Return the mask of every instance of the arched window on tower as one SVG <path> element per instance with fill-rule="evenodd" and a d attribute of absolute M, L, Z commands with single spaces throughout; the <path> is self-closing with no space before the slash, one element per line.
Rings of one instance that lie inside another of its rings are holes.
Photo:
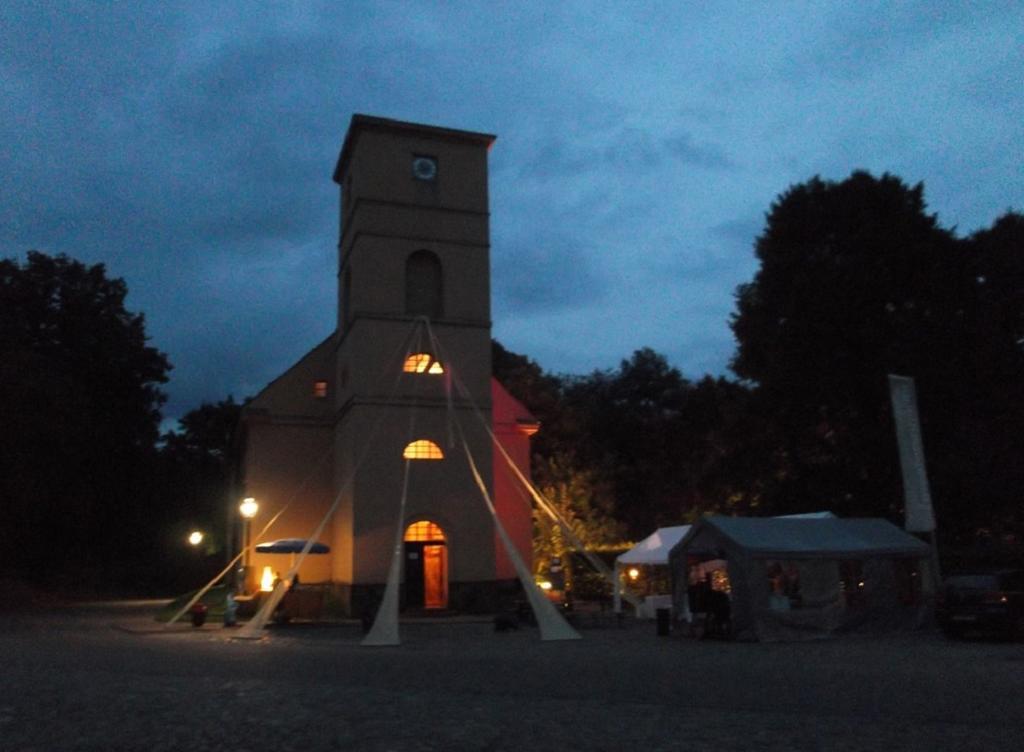
<path fill-rule="evenodd" d="M 421 439 L 409 443 L 405 448 L 403 454 L 403 458 L 413 460 L 440 460 L 444 458 L 443 452 L 439 446 L 431 440 Z"/>
<path fill-rule="evenodd" d="M 403 366 L 403 372 L 408 373 L 416 373 L 421 374 L 425 373 L 435 375 L 444 373 L 444 368 L 440 361 L 436 360 L 432 354 L 420 352 L 408 355 L 405 360 Z"/>
<path fill-rule="evenodd" d="M 431 319 L 440 319 L 443 314 L 443 284 L 442 265 L 435 253 L 420 249 L 409 256 L 406 263 L 406 313 L 410 315 L 424 315 Z"/>

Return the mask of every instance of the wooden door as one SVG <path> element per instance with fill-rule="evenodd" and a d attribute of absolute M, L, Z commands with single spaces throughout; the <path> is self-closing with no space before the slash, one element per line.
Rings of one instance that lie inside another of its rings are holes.
<path fill-rule="evenodd" d="M 447 565 L 446 546 L 442 544 L 432 544 L 424 544 L 422 561 L 423 573 L 424 607 L 428 609 L 443 609 L 447 607 Z"/>

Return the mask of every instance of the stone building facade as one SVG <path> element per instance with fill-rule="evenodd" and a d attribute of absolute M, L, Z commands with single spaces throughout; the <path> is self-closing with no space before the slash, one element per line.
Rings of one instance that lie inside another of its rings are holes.
<path fill-rule="evenodd" d="M 491 376 L 488 152 L 495 139 L 492 135 L 354 115 L 333 174 L 341 189 L 337 329 L 248 403 L 243 414 L 245 493 L 260 504 L 250 529 L 257 532 L 275 513 L 286 509 L 265 538 L 309 538 L 334 506 L 320 540 L 332 547 L 329 554 L 308 556 L 299 573 L 302 583 L 329 582 L 349 613 L 358 614 L 381 593 L 388 574 L 397 525 L 403 529 L 403 605 L 409 609 L 489 610 L 504 587 L 513 588 L 515 573 L 496 536 L 493 522 L 465 455 L 468 449 L 502 521 L 528 564 L 531 559 L 531 512 L 527 495 L 514 487 L 507 464 L 492 444 L 494 436 L 528 474 L 530 437 L 538 423 Z M 254 554 L 249 572 L 286 569 L 278 555 Z M 404 495 L 405 515 L 397 519 Z"/>

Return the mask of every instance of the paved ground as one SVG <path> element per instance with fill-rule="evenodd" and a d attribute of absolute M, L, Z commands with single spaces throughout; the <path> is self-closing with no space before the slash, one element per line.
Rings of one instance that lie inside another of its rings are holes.
<path fill-rule="evenodd" d="M 221 628 L 156 632 L 147 617 L 153 606 L 98 606 L 0 617 L 0 750 L 181 750 L 643 750 L 1009 750 L 1024 747 L 1024 644 L 989 642 L 952 643 L 933 635 L 772 645 L 696 642 L 656 637 L 650 622 L 622 629 L 586 630 L 580 642 L 540 643 L 534 630 L 495 634 L 487 623 L 417 624 L 404 626 L 402 647 L 362 648 L 354 625 L 284 628 L 257 642 L 227 641 Z"/>

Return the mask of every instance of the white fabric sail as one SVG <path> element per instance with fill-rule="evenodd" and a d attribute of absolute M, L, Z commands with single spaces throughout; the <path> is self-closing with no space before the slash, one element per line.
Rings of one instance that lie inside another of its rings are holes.
<path fill-rule="evenodd" d="M 464 436 L 462 436 L 462 443 L 475 481 L 490 512 L 497 532 L 512 563 L 535 616 L 543 641 L 567 640 L 581 639 L 580 635 L 564 618 L 557 610 L 553 603 L 545 596 L 534 580 L 498 516 L 485 484 L 479 473 Z"/>
<path fill-rule="evenodd" d="M 933 532 L 936 526 L 925 463 L 923 445 L 918 415 L 915 385 L 912 378 L 890 374 L 888 378 L 897 436 L 905 499 L 905 529 L 910 532 Z"/>
<path fill-rule="evenodd" d="M 370 631 L 361 642 L 361 646 L 392 646 L 400 644 L 399 619 L 399 595 L 403 548 L 403 525 L 405 514 L 409 475 L 410 460 L 406 459 L 404 469 L 403 486 L 388 577 L 383 598 L 380 604 Z"/>

